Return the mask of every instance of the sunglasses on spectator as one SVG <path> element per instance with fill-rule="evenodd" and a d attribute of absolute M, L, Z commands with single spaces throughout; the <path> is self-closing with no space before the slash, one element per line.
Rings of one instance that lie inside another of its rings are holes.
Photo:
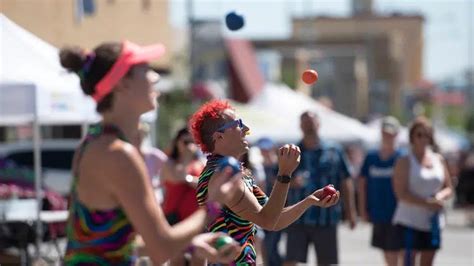
<path fill-rule="evenodd" d="M 429 138 L 430 137 L 429 134 L 423 133 L 417 133 L 414 135 L 418 138 Z"/>
<path fill-rule="evenodd" d="M 238 119 L 231 121 L 224 124 L 224 125 L 220 127 L 215 131 L 223 133 L 226 129 L 237 126 L 241 129 L 243 129 L 245 125 L 243 123 L 242 119 Z"/>
<path fill-rule="evenodd" d="M 186 145 L 194 143 L 194 141 L 189 139 L 183 139 L 182 142 Z"/>

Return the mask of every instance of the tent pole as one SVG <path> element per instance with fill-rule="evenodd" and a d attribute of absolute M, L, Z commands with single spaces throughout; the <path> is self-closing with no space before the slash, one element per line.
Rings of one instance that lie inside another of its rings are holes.
<path fill-rule="evenodd" d="M 35 188 L 37 204 L 37 215 L 35 233 L 36 231 L 35 238 L 36 242 L 35 257 L 39 259 L 40 251 L 40 247 L 42 240 L 42 225 L 40 217 L 40 214 L 42 207 L 43 192 L 41 186 L 41 152 L 40 144 L 41 138 L 41 133 L 40 126 L 37 113 L 35 111 L 35 117 L 33 123 L 33 133 L 34 155 L 34 161 L 35 183 Z"/>
<path fill-rule="evenodd" d="M 89 125 L 88 122 L 83 122 L 81 125 L 81 138 L 83 138 L 87 135 L 88 125 Z"/>

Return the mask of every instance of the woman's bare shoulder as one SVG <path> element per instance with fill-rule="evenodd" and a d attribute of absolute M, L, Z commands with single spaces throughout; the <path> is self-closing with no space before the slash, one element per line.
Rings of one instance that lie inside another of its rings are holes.
<path fill-rule="evenodd" d="M 104 136 L 89 144 L 88 150 L 84 158 L 87 163 L 88 168 L 92 168 L 101 172 L 107 172 L 113 174 L 119 174 L 125 168 L 132 167 L 140 161 L 141 157 L 139 151 L 131 144 L 113 137 Z"/>

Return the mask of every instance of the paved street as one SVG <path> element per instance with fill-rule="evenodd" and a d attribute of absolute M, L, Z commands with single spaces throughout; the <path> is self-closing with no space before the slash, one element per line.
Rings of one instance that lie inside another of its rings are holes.
<path fill-rule="evenodd" d="M 448 213 L 447 220 L 447 226 L 443 234 L 443 246 L 441 250 L 435 258 L 435 265 L 442 266 L 470 266 L 474 265 L 474 229 L 467 227 L 464 215 L 460 210 L 452 210 Z M 340 265 L 383 265 L 383 258 L 380 252 L 370 247 L 369 242 L 371 232 L 371 228 L 368 224 L 359 224 L 354 231 L 349 230 L 347 226 L 341 225 L 339 230 L 340 250 Z M 43 245 L 42 254 L 48 254 L 49 257 L 55 257 L 57 253 L 51 245 Z M 312 248 L 309 253 L 309 262 L 305 265 L 316 265 L 316 257 Z M 280 250 L 284 254 L 284 238 L 280 245 Z M 63 239 L 60 243 L 61 249 L 64 249 L 65 242 Z M 34 251 L 30 245 L 31 255 Z M 0 262 L 1 266 L 6 264 Z"/>
<path fill-rule="evenodd" d="M 442 266 L 454 266 L 470 266 L 474 265 L 474 232 L 473 228 L 468 228 L 464 220 L 464 214 L 460 211 L 455 211 L 451 210 L 448 214 L 447 219 L 448 224 L 443 234 L 443 246 L 441 250 L 437 255 L 435 259 L 435 265 Z M 371 233 L 371 228 L 368 224 L 359 224 L 353 232 L 345 225 L 340 226 L 339 234 L 340 246 L 340 265 L 383 265 L 383 258 L 381 253 L 377 250 L 370 247 L 369 244 Z M 315 251 L 311 251 L 307 265 L 316 265 Z M 284 252 L 284 243 L 281 243 L 281 251 Z"/>

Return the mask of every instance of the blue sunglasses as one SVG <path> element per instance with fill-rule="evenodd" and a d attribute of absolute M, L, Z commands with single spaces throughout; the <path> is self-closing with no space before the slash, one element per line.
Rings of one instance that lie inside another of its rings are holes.
<path fill-rule="evenodd" d="M 220 127 L 215 131 L 223 133 L 226 129 L 237 126 L 241 129 L 243 129 L 245 125 L 244 124 L 242 120 L 243 119 L 238 119 L 231 121 L 224 124 L 224 125 Z"/>

